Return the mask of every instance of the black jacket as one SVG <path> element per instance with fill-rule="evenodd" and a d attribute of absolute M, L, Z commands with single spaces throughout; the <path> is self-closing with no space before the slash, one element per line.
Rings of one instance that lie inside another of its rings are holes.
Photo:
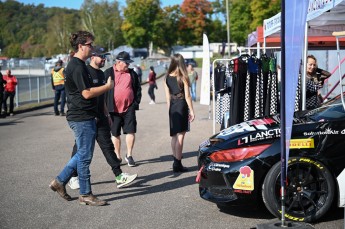
<path fill-rule="evenodd" d="M 134 97 L 135 109 L 138 110 L 139 110 L 139 103 L 140 105 L 142 95 L 141 90 L 141 85 L 139 81 L 139 78 L 136 72 L 131 68 L 129 68 L 129 72 L 132 80 L 132 86 L 134 93 Z M 111 89 L 105 93 L 105 100 L 109 113 L 114 113 L 114 89 Z M 114 79 L 114 70 L 112 66 L 104 71 L 104 73 L 106 80 L 107 80 L 109 76 L 113 78 L 111 79 Z"/>

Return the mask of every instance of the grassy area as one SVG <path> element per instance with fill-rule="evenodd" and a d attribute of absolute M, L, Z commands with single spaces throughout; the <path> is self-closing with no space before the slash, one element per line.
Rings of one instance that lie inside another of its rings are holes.
<path fill-rule="evenodd" d="M 26 111 L 29 111 L 45 107 L 52 106 L 53 106 L 54 100 L 52 99 L 44 101 L 43 101 L 39 103 L 29 103 L 18 106 L 20 107 L 15 107 L 14 110 L 15 113 L 22 113 Z"/>

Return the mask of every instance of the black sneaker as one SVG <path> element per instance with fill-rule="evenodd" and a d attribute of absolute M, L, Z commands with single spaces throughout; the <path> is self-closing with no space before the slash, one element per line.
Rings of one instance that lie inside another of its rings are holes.
<path fill-rule="evenodd" d="M 128 166 L 133 167 L 137 165 L 135 163 L 132 156 L 128 156 L 130 157 L 125 156 L 125 160 L 127 161 L 128 165 Z"/>

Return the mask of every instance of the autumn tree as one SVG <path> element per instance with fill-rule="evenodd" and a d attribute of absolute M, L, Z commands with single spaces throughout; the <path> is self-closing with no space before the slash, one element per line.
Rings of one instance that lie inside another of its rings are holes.
<path fill-rule="evenodd" d="M 212 11 L 211 3 L 206 0 L 184 0 L 181 6 L 181 10 L 182 18 L 181 16 L 179 27 L 181 43 L 198 45 L 202 44 L 203 34 L 207 25 L 210 21 L 209 15 Z"/>

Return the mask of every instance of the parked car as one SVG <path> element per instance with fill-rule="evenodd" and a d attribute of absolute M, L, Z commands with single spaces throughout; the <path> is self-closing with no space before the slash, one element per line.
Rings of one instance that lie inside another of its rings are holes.
<path fill-rule="evenodd" d="M 187 67 L 189 64 L 192 64 L 193 67 L 197 67 L 197 65 L 196 61 L 192 58 L 185 58 L 185 63 Z"/>
<path fill-rule="evenodd" d="M 216 203 L 220 208 L 253 203 L 257 204 L 258 200 L 263 202 L 268 210 L 277 217 L 281 218 L 281 200 L 280 193 L 281 183 L 280 179 L 281 169 L 280 116 L 276 115 L 248 121 L 232 126 L 209 138 L 199 146 L 198 166 L 199 170 L 197 178 L 201 198 Z M 304 222 L 311 222 L 320 219 L 330 208 L 334 201 L 339 207 L 345 206 L 345 113 L 339 95 L 337 97 L 325 103 L 319 108 L 313 110 L 295 113 L 294 117 L 287 170 L 285 217 L 290 220 Z"/>

